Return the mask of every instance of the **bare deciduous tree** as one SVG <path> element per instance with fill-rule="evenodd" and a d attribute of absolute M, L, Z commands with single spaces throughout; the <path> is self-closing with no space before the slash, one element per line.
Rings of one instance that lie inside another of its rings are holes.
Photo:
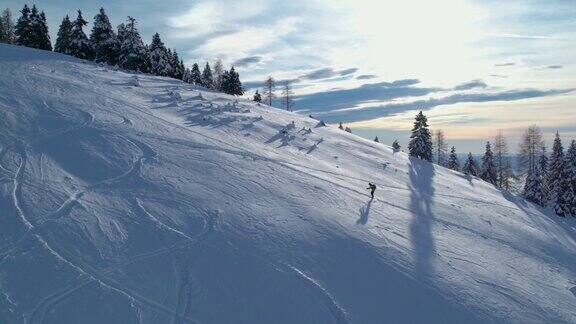
<path fill-rule="evenodd" d="M 523 135 L 519 144 L 519 165 L 523 173 L 527 173 L 530 171 L 534 171 L 537 166 L 538 162 L 538 158 L 544 143 L 541 130 L 534 124 L 527 129 Z"/>
<path fill-rule="evenodd" d="M 285 80 L 282 90 L 282 106 L 288 111 L 292 111 L 292 110 L 294 106 L 293 98 L 292 98 L 294 94 L 289 80 L 287 80 L 286 82 Z"/>
<path fill-rule="evenodd" d="M 508 147 L 505 137 L 502 131 L 503 130 L 499 130 L 495 137 L 494 144 L 494 157 L 498 179 L 498 187 L 503 188 L 507 190 L 510 188 L 510 179 L 514 176 L 512 170 Z"/>
<path fill-rule="evenodd" d="M 447 145 L 446 143 L 444 134 L 442 130 L 436 130 L 434 133 L 434 152 L 436 160 L 436 163 L 441 166 L 446 166 L 447 164 Z"/>
<path fill-rule="evenodd" d="M 222 87 L 222 80 L 224 72 L 223 64 L 221 60 L 219 59 L 214 63 L 212 72 L 213 74 L 213 83 L 212 88 L 217 91 L 221 91 Z"/>
<path fill-rule="evenodd" d="M 15 43 L 16 39 L 13 20 L 11 11 L 9 9 L 5 9 L 2 14 L 0 18 L 0 42 L 12 44 Z"/>
<path fill-rule="evenodd" d="M 276 97 L 275 92 L 275 81 L 270 75 L 265 82 L 264 85 L 263 93 L 265 100 L 268 104 L 268 105 L 272 106 L 272 100 Z"/>

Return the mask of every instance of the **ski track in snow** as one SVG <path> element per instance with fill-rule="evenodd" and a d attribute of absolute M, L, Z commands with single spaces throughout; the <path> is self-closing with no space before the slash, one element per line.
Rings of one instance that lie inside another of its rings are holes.
<path fill-rule="evenodd" d="M 187 235 L 182 232 L 167 225 L 161 222 L 144 208 L 140 200 L 136 199 L 138 207 L 160 228 L 175 233 L 183 238 L 184 242 L 176 244 L 130 257 L 126 260 L 111 267 L 106 268 L 97 274 L 103 276 L 135 263 L 147 260 L 168 253 L 172 253 L 176 250 L 190 247 L 198 243 L 202 237 L 209 233 L 213 228 L 214 219 L 205 220 L 204 230 L 194 238 Z M 41 320 L 37 323 L 42 323 L 45 315 L 52 308 L 79 289 L 95 280 L 101 283 L 103 281 L 91 276 L 90 278 L 84 279 L 78 283 L 44 298 L 31 312 L 31 318 L 44 307 L 45 308 L 41 316 Z M 192 322 L 198 322 L 198 321 L 187 317 L 185 311 L 179 312 L 180 301 L 182 292 L 179 291 L 178 302 L 175 309 L 172 314 L 174 321 L 185 319 Z M 65 206 L 76 200 L 74 199 L 68 199 L 54 214 L 58 214 L 60 210 L 67 209 Z M 185 284 L 182 289 L 186 289 Z M 152 156 L 150 153 L 146 156 Z"/>
<path fill-rule="evenodd" d="M 12 172 L 6 169 L 3 165 L 2 161 L 5 155 L 8 151 L 9 148 L 7 147 L 4 147 L 0 148 L 0 170 L 1 170 L 7 175 L 12 175 Z"/>
<path fill-rule="evenodd" d="M 44 170 L 44 154 L 42 153 L 40 153 L 40 157 L 39 162 L 40 171 L 41 181 L 45 181 Z"/>
<path fill-rule="evenodd" d="M 180 320 L 185 320 L 194 323 L 200 323 L 196 320 L 186 317 L 174 312 L 167 307 L 134 293 L 130 293 L 116 283 L 108 281 L 99 274 L 87 270 L 64 257 L 51 247 L 37 231 L 33 235 L 46 249 L 58 259 L 104 286 L 109 288 L 127 297 L 131 300 L 135 300 L 148 306 L 171 315 Z M 22 146 L 20 155 L 21 161 L 14 178 L 13 189 L 13 200 L 17 213 L 27 230 L 11 249 L 1 254 L 2 259 L 16 250 L 22 241 L 23 242 L 34 229 L 34 225 L 25 216 L 20 196 L 27 158 L 26 149 Z M 138 173 L 144 161 L 155 156 L 153 150 L 145 144 L 135 140 L 127 140 L 131 143 L 142 150 L 142 154 L 128 171 L 121 175 L 98 183 L 87 188 L 89 190 L 114 183 Z M 36 138 L 29 139 L 26 144 L 30 144 L 51 139 L 90 125 L 94 119 L 90 113 L 80 111 L 85 117 L 85 121 L 80 125 L 67 128 L 63 130 L 56 130 L 52 132 L 48 132 Z M 149 259 L 187 245 L 183 243 L 149 252 L 137 256 L 105 271 L 104 274 L 111 272 L 136 262 Z M 50 296 L 33 309 L 32 316 L 35 312 L 47 302 L 53 307 L 60 299 L 71 294 L 90 282 L 88 281 L 69 288 Z M 72 206 L 85 192 L 81 191 L 74 194 L 68 199 L 54 212 L 45 218 L 51 219 L 58 218 L 70 211 Z M 38 323 L 43 323 L 45 312 Z M 41 218 L 39 225 L 44 221 Z"/>
<path fill-rule="evenodd" d="M 104 276 L 132 264 L 143 261 L 172 252 L 179 249 L 188 248 L 200 242 L 201 239 L 213 229 L 213 220 L 209 220 L 205 222 L 204 230 L 194 238 L 187 235 L 159 221 L 144 208 L 138 199 L 137 204 L 145 214 L 152 218 L 154 222 L 158 222 L 160 228 L 167 229 L 172 232 L 177 234 L 182 237 L 184 241 L 182 242 L 133 256 L 115 265 L 104 269 L 97 274 L 100 276 Z M 84 279 L 78 283 L 55 293 L 43 299 L 32 311 L 32 316 L 43 307 L 45 307 L 44 314 L 78 289 L 90 283 L 92 279 L 99 281 L 93 277 L 88 280 Z M 198 321 L 187 317 L 184 313 L 178 313 L 178 308 L 170 313 L 174 318 L 174 320 L 188 320 L 194 322 Z M 43 305 L 48 304 L 47 308 Z M 41 324 L 43 321 L 39 321 Z"/>
<path fill-rule="evenodd" d="M 200 145 L 187 143 L 180 143 L 190 147 L 201 149 L 213 150 L 243 157 L 249 157 L 255 160 L 260 160 L 279 165 L 307 176 L 312 176 L 319 180 L 330 183 L 344 189 L 357 193 L 365 196 L 365 192 L 358 190 L 321 176 L 314 173 L 317 172 L 326 173 L 343 181 L 342 177 L 349 180 L 355 180 L 363 186 L 366 180 L 355 177 L 348 176 L 344 174 L 323 170 L 313 168 L 303 165 L 278 159 L 268 157 L 247 150 L 204 134 L 183 126 L 178 127 L 183 127 L 185 131 L 193 133 L 214 141 L 217 141 L 218 143 L 232 148 L 233 149 L 227 149 L 213 145 L 207 144 Z M 508 206 L 488 201 L 452 195 L 440 194 L 435 195 L 451 198 L 454 198 L 472 202 L 485 204 L 491 206 L 497 206 L 514 210 L 519 210 L 518 206 Z M 405 191 L 410 191 L 410 188 L 404 188 L 395 186 L 385 185 L 379 182 L 375 182 L 379 187 Z M 158 118 L 163 119 L 154 115 L 153 117 Z M 301 169 L 307 170 L 312 172 L 307 172 Z M 353 187 L 357 188 L 358 184 Z M 396 204 L 391 206 L 397 207 Z"/>
<path fill-rule="evenodd" d="M 0 83 L 8 85 L 8 97 L 0 93 L 0 110 L 6 104 L 8 113 L 33 124 L 45 117 L 47 123 L 27 131 L 6 130 L 0 147 L 0 182 L 7 180 L 6 198 L 12 200 L 18 224 L 17 241 L 0 253 L 0 265 L 7 264 L 29 239 L 41 244 L 41 249 L 74 273 L 65 284 L 51 291 L 43 291 L 43 296 L 33 305 L 19 305 L 18 295 L 10 292 L 26 323 L 43 323 L 50 319 L 58 305 L 65 305 L 69 298 L 78 297 L 80 289 L 110 290 L 133 305 L 126 314 L 134 314 L 140 322 L 158 321 L 158 316 L 167 316 L 165 321 L 201 323 L 192 316 L 231 319 L 201 304 L 212 298 L 210 288 L 237 299 L 242 293 L 233 290 L 237 287 L 219 287 L 224 281 L 217 277 L 212 285 L 197 281 L 202 276 L 186 252 L 193 248 L 211 245 L 204 238 L 216 228 L 218 213 L 210 212 L 220 204 L 232 209 L 231 202 L 238 205 L 230 216 L 228 209 L 218 236 L 235 256 L 251 256 L 274 269 L 263 277 L 268 280 L 280 277 L 305 288 L 301 301 L 311 297 L 327 307 L 312 311 L 321 316 L 332 316 L 335 323 L 374 322 L 374 317 L 363 317 L 362 306 L 352 303 L 338 282 L 349 275 L 346 269 L 323 267 L 343 265 L 341 261 L 365 250 L 344 249 L 336 253 L 326 245 L 326 260 L 311 260 L 302 241 L 320 242 L 342 239 L 357 242 L 419 287 L 401 294 L 433 291 L 450 302 L 472 307 L 467 311 L 483 321 L 525 322 L 571 322 L 576 316 L 569 310 L 576 295 L 570 254 L 574 236 L 562 231 L 556 222 L 548 221 L 539 210 L 522 203 L 506 193 L 499 193 L 475 178 L 469 184 L 453 173 L 434 167 L 428 183 L 420 183 L 407 176 L 414 163 L 402 155 L 389 154 L 377 145 L 345 133 L 331 132 L 330 128 L 306 132 L 306 127 L 318 123 L 177 83 L 176 81 L 141 75 L 137 86 L 127 74 L 84 63 L 59 63 L 49 74 L 40 61 L 27 66 L 22 76 L 14 75 L 16 89 L 40 89 L 47 84 L 46 98 L 10 97 L 12 84 L 0 76 Z M 33 217 L 34 207 L 42 207 L 32 199 L 40 190 L 57 190 L 58 160 L 44 161 L 52 156 L 36 149 L 81 129 L 91 129 L 112 134 L 119 141 L 111 151 L 95 149 L 105 162 L 118 168 L 110 177 L 91 183 L 71 175 L 65 198 L 43 215 Z M 93 210 L 103 212 L 97 230 L 104 232 L 104 242 L 86 241 L 96 253 L 85 258 L 77 250 L 53 236 L 48 221 L 66 231 L 65 226 L 82 220 L 70 216 Z M 154 298 L 120 279 L 126 267 L 167 255 L 165 290 Z M 154 245 L 133 254 L 119 252 L 101 264 L 89 261 L 113 249 L 131 251 L 132 247 L 121 240 L 136 235 L 134 242 L 145 239 L 139 232 L 130 232 L 133 226 L 155 237 Z M 377 177 L 378 192 L 385 197 L 361 208 L 362 226 L 352 216 L 357 216 L 358 204 L 364 204 L 367 177 Z M 182 177 L 171 172 L 198 165 L 205 167 L 208 175 L 224 170 L 230 179 L 221 179 L 225 189 L 212 187 L 202 170 L 185 170 Z M 186 207 L 199 208 L 202 219 L 172 219 L 171 213 L 175 209 L 175 217 L 187 217 Z M 113 212 L 127 205 L 129 226 L 123 227 Z M 145 186 L 136 188 L 131 185 L 152 184 L 167 191 L 165 197 L 154 197 L 158 192 L 147 192 Z M 338 198 L 317 199 L 309 196 L 319 190 L 324 195 L 342 195 Z M 66 126 L 40 133 L 37 130 L 63 121 Z M 366 278 L 355 278 L 360 284 L 356 294 L 370 286 Z M 66 98 L 75 94 L 80 98 L 78 107 L 71 107 Z M 110 196 L 120 197 L 118 203 L 99 194 L 114 190 Z M 427 277 L 411 271 L 423 264 Z M 129 145 L 138 150 L 122 153 L 118 147 Z M 205 259 L 219 265 L 218 253 Z M 263 168 L 264 174 L 254 174 L 251 165 Z M 29 170 L 39 170 L 40 185 Z M 451 311 L 440 300 L 438 311 Z M 190 152 L 192 162 L 177 155 Z M 235 314 L 254 316 L 231 307 Z M 373 281 L 381 285 L 385 279 L 371 277 Z M 222 194 L 214 203 L 209 195 Z M 423 299 L 424 307 L 437 304 Z M 200 222 L 193 232 L 186 227 Z M 333 271 L 328 281 L 322 272 Z M 298 127 L 291 127 L 290 119 L 297 120 Z M 552 244 L 558 244 L 559 252 L 553 253 Z M 141 311 L 152 310 L 150 319 Z M 470 255 L 484 249 L 478 258 Z M 327 260 L 331 254 L 343 257 Z M 374 276 L 374 268 L 364 274 Z M 254 197 L 270 192 L 256 201 Z M 248 265 L 260 263 L 242 260 Z M 251 271 L 241 267 L 233 271 Z M 291 188 L 303 183 L 303 188 Z"/>
<path fill-rule="evenodd" d="M 312 278 L 300 270 L 290 265 L 285 265 L 290 269 L 298 276 L 306 282 L 311 287 L 318 290 L 324 297 L 326 306 L 328 307 L 332 314 L 336 323 L 342 324 L 343 323 L 351 323 L 346 312 L 338 303 L 335 299 L 333 295 L 328 291 L 316 280 Z"/>
<path fill-rule="evenodd" d="M 28 220 L 25 215 L 23 209 L 22 202 L 20 198 L 25 168 L 27 161 L 27 156 L 24 148 L 21 148 L 20 159 L 20 163 L 16 172 L 13 183 L 13 189 L 12 193 L 13 201 L 17 213 L 26 229 L 29 230 L 33 228 L 32 224 Z"/>

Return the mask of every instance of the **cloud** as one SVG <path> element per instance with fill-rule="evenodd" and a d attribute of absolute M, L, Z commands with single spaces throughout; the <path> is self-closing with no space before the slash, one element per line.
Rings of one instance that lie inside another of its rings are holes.
<path fill-rule="evenodd" d="M 244 67 L 253 65 L 258 63 L 262 61 L 264 57 L 256 55 L 254 56 L 250 56 L 239 59 L 234 62 L 233 63 L 234 66 L 240 67 Z"/>
<path fill-rule="evenodd" d="M 205 0 L 201 0 L 196 2 L 187 12 L 175 16 L 168 19 L 167 24 L 170 27 L 184 31 L 181 35 L 185 38 L 196 37 L 200 35 L 205 35 L 217 31 L 235 29 L 237 28 L 237 22 L 249 19 L 257 16 L 266 11 L 269 7 L 266 1 L 250 0 L 225 0 L 219 1 Z"/>
<path fill-rule="evenodd" d="M 337 76 L 344 76 L 352 74 L 358 71 L 358 68 L 350 68 L 338 71 L 330 67 L 326 68 L 317 69 L 300 76 L 300 79 L 313 80 L 318 80 L 330 78 Z"/>
<path fill-rule="evenodd" d="M 471 102 L 479 103 L 497 101 L 512 101 L 533 98 L 565 94 L 572 92 L 576 89 L 546 90 L 526 89 L 528 90 L 511 90 L 494 93 L 490 93 L 456 94 L 441 98 L 434 98 L 403 103 L 396 103 L 367 107 L 360 109 L 321 112 L 320 115 L 323 119 L 329 122 L 335 122 L 339 121 L 352 122 L 364 121 L 388 116 L 412 110 L 428 110 L 437 106 Z"/>
<path fill-rule="evenodd" d="M 370 74 L 368 75 L 364 74 L 366 75 L 360 75 L 356 77 L 356 79 L 361 80 L 365 80 L 377 78 L 377 75 Z"/>
<path fill-rule="evenodd" d="M 272 35 L 264 33 L 254 28 L 247 28 L 230 34 L 229 34 L 207 40 L 199 49 L 199 51 L 212 56 L 230 52 L 235 49 L 241 48 L 250 51 L 266 45 L 272 43 L 275 39 Z"/>
<path fill-rule="evenodd" d="M 340 76 L 344 76 L 347 75 L 352 74 L 358 71 L 358 68 L 348 68 L 350 69 L 346 69 L 338 72 Z"/>
<path fill-rule="evenodd" d="M 513 66 L 517 64 L 513 62 L 507 62 L 505 63 L 501 63 L 495 64 L 496 67 L 500 67 Z"/>
<path fill-rule="evenodd" d="M 418 84 L 420 83 L 420 80 L 416 79 L 403 79 L 401 80 L 396 80 L 392 82 L 382 82 L 370 84 L 365 84 L 360 87 L 368 88 L 377 87 L 393 88 L 397 88 L 406 87 Z"/>
<path fill-rule="evenodd" d="M 474 80 L 469 82 L 463 83 L 454 87 L 454 90 L 469 90 L 473 89 L 482 88 L 483 89 L 488 87 L 488 85 L 484 82 L 480 80 Z"/>
<path fill-rule="evenodd" d="M 562 69 L 563 67 L 563 65 L 550 65 L 545 67 L 547 68 L 545 69 Z"/>
<path fill-rule="evenodd" d="M 371 102 L 389 100 L 405 97 L 415 97 L 427 95 L 434 92 L 444 90 L 440 88 L 412 87 L 421 82 L 416 79 L 403 79 L 389 82 L 368 83 L 356 88 L 319 92 L 295 97 L 298 107 L 312 111 L 328 111 L 355 107 L 361 104 Z"/>
<path fill-rule="evenodd" d="M 323 69 L 318 69 L 310 72 L 301 76 L 301 78 L 307 79 L 310 80 L 315 80 L 328 78 L 332 77 L 336 75 L 336 72 L 331 68 L 321 68 Z"/>
<path fill-rule="evenodd" d="M 292 84 L 302 84 L 302 82 L 307 80 L 311 81 L 326 82 L 332 82 L 346 80 L 351 78 L 353 73 L 357 72 L 359 68 L 351 68 L 340 70 L 335 70 L 330 67 L 326 68 L 320 68 L 301 75 L 295 78 L 275 80 L 276 85 L 281 85 L 288 81 Z M 233 64 L 237 66 L 245 66 L 259 62 L 263 59 L 261 56 L 250 56 L 238 60 Z M 248 81 L 243 83 L 243 87 L 248 90 L 263 87 L 263 81 Z M 244 65 L 238 65 L 238 63 L 242 64 Z"/>
<path fill-rule="evenodd" d="M 485 36 L 500 38 L 517 39 L 541 40 L 554 39 L 558 38 L 555 36 L 531 35 L 504 33 L 500 34 L 489 34 Z"/>

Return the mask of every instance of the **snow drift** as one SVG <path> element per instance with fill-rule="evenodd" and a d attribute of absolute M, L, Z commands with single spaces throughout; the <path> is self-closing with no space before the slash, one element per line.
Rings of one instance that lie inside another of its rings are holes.
<path fill-rule="evenodd" d="M 0 323 L 351 323 L 576 322 L 576 221 L 552 216 L 525 201 L 481 181 L 393 152 L 389 147 L 330 127 L 320 127 L 317 120 L 201 89 L 171 79 L 126 73 L 58 54 L 0 44 Z M 369 200 L 367 181 L 377 183 L 376 199 Z"/>

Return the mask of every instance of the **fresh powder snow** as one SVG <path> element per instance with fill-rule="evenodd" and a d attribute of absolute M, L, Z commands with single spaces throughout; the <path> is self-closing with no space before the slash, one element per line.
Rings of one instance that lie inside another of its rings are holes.
<path fill-rule="evenodd" d="M 576 323 L 576 220 L 560 218 L 486 182 L 408 156 L 380 143 L 366 140 L 314 119 L 192 86 L 173 79 L 127 73 L 60 54 L 0 44 L 0 323 L 475 323 L 498 322 L 531 323 Z M 377 185 L 374 199 L 369 199 L 368 181 Z"/>

